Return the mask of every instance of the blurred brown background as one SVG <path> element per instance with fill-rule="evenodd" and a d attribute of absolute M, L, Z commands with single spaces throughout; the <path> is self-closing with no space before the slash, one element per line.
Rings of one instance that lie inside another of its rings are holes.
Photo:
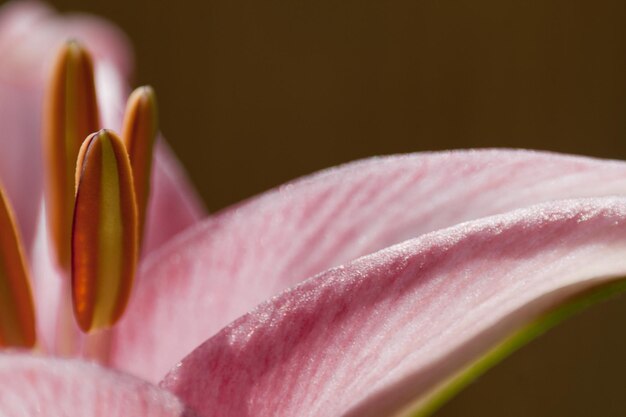
<path fill-rule="evenodd" d="M 439 149 L 498 146 L 535 148 L 626 159 L 626 1 L 488 0 L 349 1 L 345 0 L 188 1 L 56 0 L 54 5 L 61 10 L 83 10 L 103 15 L 121 26 L 135 43 L 137 59 L 136 82 L 153 84 L 159 95 L 163 130 L 212 211 L 296 177 L 324 167 L 371 155 Z M 626 312 L 626 299 L 595 308 L 532 344 L 489 373 L 443 409 L 438 416 L 626 416 L 626 339 L 622 325 Z"/>

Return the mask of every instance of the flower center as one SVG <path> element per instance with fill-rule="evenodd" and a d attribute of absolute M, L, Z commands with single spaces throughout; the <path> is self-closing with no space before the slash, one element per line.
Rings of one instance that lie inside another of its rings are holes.
<path fill-rule="evenodd" d="M 121 138 L 109 130 L 100 130 L 94 76 L 94 65 L 90 54 L 77 41 L 68 41 L 57 55 L 47 94 L 43 131 L 45 170 L 45 205 L 51 254 L 66 283 L 67 294 L 62 295 L 69 305 L 71 299 L 75 321 L 83 332 L 90 333 L 111 327 L 122 317 L 130 295 L 143 233 L 149 191 L 153 146 L 157 131 L 156 97 L 151 87 L 142 87 L 134 91 L 128 100 Z M 28 274 L 17 227 L 9 204 L 0 186 L 0 347 L 32 347 L 36 345 L 34 310 Z"/>

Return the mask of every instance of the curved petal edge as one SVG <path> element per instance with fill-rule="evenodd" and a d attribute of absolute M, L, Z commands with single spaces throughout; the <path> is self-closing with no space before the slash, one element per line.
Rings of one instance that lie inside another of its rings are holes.
<path fill-rule="evenodd" d="M 412 405 L 416 400 L 423 411 L 434 404 L 431 396 L 451 381 L 506 340 L 518 340 L 528 326 L 580 295 L 615 282 L 626 273 L 626 198 L 598 198 L 552 202 L 466 223 L 410 240 L 318 275 L 268 301 L 230 325 L 191 353 L 161 383 L 203 416 L 372 416 L 393 415 L 407 410 L 418 412 Z"/>
<path fill-rule="evenodd" d="M 137 286 L 127 312 L 117 329 L 113 349 L 113 365 L 153 381 L 159 381 L 174 363 L 223 327 L 267 299 L 325 270 L 408 239 L 462 222 L 509 211 L 552 200 L 626 194 L 626 163 L 529 151 L 481 150 L 429 153 L 373 158 L 320 172 L 280 187 L 208 218 L 145 258 L 140 271 Z"/>

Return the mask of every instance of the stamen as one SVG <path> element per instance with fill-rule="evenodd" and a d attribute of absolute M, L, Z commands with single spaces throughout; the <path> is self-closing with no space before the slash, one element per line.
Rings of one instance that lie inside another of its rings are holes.
<path fill-rule="evenodd" d="M 154 143 L 158 129 L 157 106 L 154 90 L 148 86 L 136 88 L 128 100 L 124 120 L 124 125 L 122 133 L 122 137 L 128 152 L 133 173 L 134 182 L 137 201 L 139 221 L 139 238 L 141 243 L 145 220 L 147 203 L 150 190 L 150 178 Z"/>
<path fill-rule="evenodd" d="M 111 131 L 103 130 L 89 136 L 81 146 L 76 169 L 77 186 L 72 237 L 72 294 L 75 316 L 80 327 L 84 332 L 113 326 L 122 315 L 126 307 L 135 273 L 138 252 L 137 227 L 137 210 L 131 169 L 126 149 L 120 138 Z"/>
<path fill-rule="evenodd" d="M 0 347 L 33 347 L 36 341 L 34 308 L 31 290 L 20 238 L 12 211 L 1 187 L 0 188 Z"/>
<path fill-rule="evenodd" d="M 98 112 L 94 80 L 93 61 L 88 52 L 76 41 L 69 41 L 63 46 L 58 54 L 52 76 L 46 102 L 44 121 L 44 157 L 47 164 L 46 187 L 46 207 L 54 254 L 59 266 L 68 271 L 70 264 L 70 241 L 74 200 L 74 182 L 75 162 L 83 139 L 99 128 Z"/>

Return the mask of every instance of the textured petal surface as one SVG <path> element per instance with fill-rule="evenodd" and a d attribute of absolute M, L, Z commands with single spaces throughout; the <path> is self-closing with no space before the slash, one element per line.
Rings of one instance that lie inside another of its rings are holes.
<path fill-rule="evenodd" d="M 0 355 L 0 415 L 14 417 L 82 417 L 86 416 L 119 417 L 145 416 L 160 417 L 191 416 L 180 401 L 170 393 L 150 384 L 126 375 L 106 370 L 95 365 L 82 362 L 29 356 L 20 354 L 5 354 Z"/>
<path fill-rule="evenodd" d="M 154 381 L 162 377 L 176 361 L 231 321 L 280 291 L 329 268 L 410 238 L 464 221 L 560 198 L 610 195 L 626 193 L 626 164 L 615 162 L 523 151 L 488 151 L 480 151 L 422 154 L 366 160 L 319 173 L 287 185 L 210 218 L 197 228 L 147 259 L 140 272 L 138 287 L 121 322 L 113 352 L 113 364 Z"/>
<path fill-rule="evenodd" d="M 115 67 L 127 76 L 131 67 L 130 52 L 127 47 L 124 36 L 113 27 L 94 17 L 85 16 L 60 18 L 44 5 L 30 1 L 9 3 L 0 8 L 0 105 L 0 178 L 15 209 L 27 246 L 30 247 L 34 231 L 41 193 L 42 181 L 41 128 L 43 96 L 48 73 L 58 46 L 70 37 L 80 38 L 93 52 L 98 61 Z"/>
<path fill-rule="evenodd" d="M 545 204 L 459 225 L 410 240 L 317 276 L 267 302 L 222 331 L 196 350 L 169 374 L 163 384 L 203 416 L 391 416 L 413 400 L 425 395 L 520 328 L 581 292 L 626 275 L 626 198 L 607 198 L 563 201 Z"/>

